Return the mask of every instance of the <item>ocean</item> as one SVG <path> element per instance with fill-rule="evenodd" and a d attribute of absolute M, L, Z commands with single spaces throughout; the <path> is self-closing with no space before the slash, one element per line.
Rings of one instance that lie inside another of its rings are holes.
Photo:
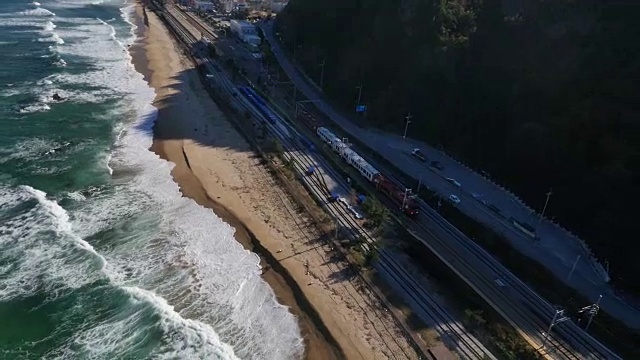
<path fill-rule="evenodd" d="M 0 359 L 296 359 L 303 355 L 303 343 L 295 317 L 277 301 L 271 288 L 262 280 L 258 257 L 235 242 L 233 229 L 212 213 L 183 197 L 169 174 L 173 166 L 148 150 L 152 142 L 152 128 L 157 112 L 153 106 L 154 92 L 132 66 L 128 46 L 136 41 L 132 4 L 121 1 L 42 0 L 38 3 L 21 0 L 0 0 Z M 53 95 L 58 94 L 64 100 L 55 102 Z"/>

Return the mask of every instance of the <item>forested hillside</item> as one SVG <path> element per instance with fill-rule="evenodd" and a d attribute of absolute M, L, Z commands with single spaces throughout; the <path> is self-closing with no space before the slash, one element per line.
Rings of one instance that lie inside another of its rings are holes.
<path fill-rule="evenodd" d="M 634 5 L 622 6 L 616 1 L 572 0 L 321 0 L 292 0 L 278 17 L 276 25 L 284 41 L 308 74 L 318 82 L 324 60 L 324 90 L 339 104 L 352 110 L 362 84 L 362 101 L 369 109 L 365 121 L 372 126 L 400 133 L 404 127 L 404 117 L 409 110 L 414 116 L 410 134 L 444 150 L 476 168 L 484 170 L 540 210 L 550 187 L 554 192 L 546 213 L 583 237 L 602 259 L 610 259 L 613 280 L 640 294 L 640 262 L 636 260 L 639 237 L 636 225 L 640 195 L 640 8 Z"/>

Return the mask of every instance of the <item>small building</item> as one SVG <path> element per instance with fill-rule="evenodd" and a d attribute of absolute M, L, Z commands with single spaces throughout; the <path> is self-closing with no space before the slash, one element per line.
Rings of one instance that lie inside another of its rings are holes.
<path fill-rule="evenodd" d="M 245 35 L 243 40 L 248 44 L 258 47 L 260 45 L 262 40 L 259 36 L 255 35 Z"/>
<path fill-rule="evenodd" d="M 231 32 L 237 36 L 245 42 L 256 45 L 259 45 L 261 40 L 257 33 L 256 27 L 248 21 L 244 20 L 230 20 L 230 26 Z"/>
<path fill-rule="evenodd" d="M 195 1 L 195 8 L 198 10 L 206 12 L 214 10 L 214 5 L 212 2 L 208 1 Z"/>
<path fill-rule="evenodd" d="M 281 12 L 288 3 L 289 2 L 284 1 L 284 2 L 277 1 L 273 1 L 270 5 L 270 10 L 275 13 Z"/>
<path fill-rule="evenodd" d="M 249 8 L 247 4 L 243 1 L 241 2 L 237 2 L 235 5 L 235 9 L 237 9 L 239 11 L 248 10 Z"/>
<path fill-rule="evenodd" d="M 222 11 L 225 13 L 229 13 L 233 10 L 234 6 L 233 0 L 224 0 L 221 5 L 222 5 Z"/>

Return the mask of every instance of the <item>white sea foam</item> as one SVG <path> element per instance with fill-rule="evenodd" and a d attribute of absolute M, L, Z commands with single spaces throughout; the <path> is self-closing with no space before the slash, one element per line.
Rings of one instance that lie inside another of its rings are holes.
<path fill-rule="evenodd" d="M 19 112 L 23 114 L 33 113 L 38 112 L 43 112 L 47 111 L 51 109 L 48 104 L 39 103 L 37 104 L 30 105 L 20 109 Z"/>
<path fill-rule="evenodd" d="M 43 38 L 39 38 L 38 41 L 43 42 L 53 42 L 59 45 L 65 44 L 64 43 L 64 41 L 57 33 L 53 32 L 47 37 Z"/>
<path fill-rule="evenodd" d="M 56 202 L 48 198 L 44 192 L 27 186 L 23 186 L 16 189 L 0 188 L 0 209 L 9 209 L 30 202 L 34 203 L 29 210 L 16 214 L 0 226 L 0 246 L 3 250 L 0 259 L 12 265 L 0 267 L 0 274 L 4 279 L 0 289 L 0 301 L 33 295 L 44 290 L 51 301 L 69 289 L 76 289 L 101 279 L 118 279 L 104 257 L 96 252 L 90 244 L 73 232 L 68 213 Z M 162 357 L 171 354 L 181 358 L 190 358 L 194 356 L 208 358 L 215 356 L 222 359 L 235 359 L 233 348 L 222 342 L 211 327 L 199 321 L 182 318 L 166 301 L 149 291 L 134 287 L 124 286 L 118 288 L 129 295 L 130 301 L 152 310 L 155 315 L 159 315 L 159 325 L 163 333 L 162 350 L 157 357 Z M 59 350 L 54 348 L 54 352 L 63 352 L 62 358 L 74 357 L 94 358 L 118 351 L 126 355 L 127 341 L 134 341 L 136 337 L 130 335 L 137 332 L 137 339 L 146 337 L 144 324 L 135 324 L 136 320 L 144 320 L 140 313 L 146 309 L 124 308 L 129 315 L 123 319 L 121 315 L 112 317 L 102 323 L 89 325 L 74 334 L 74 338 Z M 155 325 L 147 322 L 147 327 Z"/>
<path fill-rule="evenodd" d="M 4 163 L 10 160 L 17 159 L 23 159 L 29 161 L 35 161 L 42 157 L 53 149 L 58 149 L 66 146 L 65 143 L 61 143 L 56 141 L 34 137 L 17 142 L 14 146 L 0 148 L 0 164 Z"/>
<path fill-rule="evenodd" d="M 65 60 L 60 58 L 52 63 L 58 67 L 63 68 L 67 66 L 67 64 Z"/>
<path fill-rule="evenodd" d="M 54 201 L 32 191 L 27 199 L 38 200 L 38 214 L 62 222 L 64 226 L 50 221 L 39 228 L 43 231 L 54 227 L 92 265 L 92 269 L 69 263 L 55 263 L 46 256 L 50 255 L 41 244 L 33 244 L 35 257 L 29 258 L 17 283 L 26 284 L 47 267 L 57 269 L 57 284 L 69 282 L 71 289 L 102 278 L 128 295 L 132 303 L 154 313 L 166 338 L 152 358 L 205 358 L 288 359 L 299 358 L 304 349 L 295 317 L 278 303 L 273 292 L 260 277 L 259 258 L 235 242 L 233 229 L 208 210 L 183 197 L 169 173 L 174 166 L 148 150 L 152 142 L 152 127 L 158 110 L 150 105 L 156 95 L 132 66 L 127 46 L 135 41 L 133 24 L 129 19 L 134 7 L 123 9 L 122 18 L 131 24 L 130 33 L 122 35 L 122 27 L 115 21 L 56 18 L 53 30 L 45 21 L 41 26 L 65 39 L 65 44 L 53 49 L 67 60 L 79 56 L 95 65 L 86 73 L 62 73 L 40 80 L 36 89 L 39 100 L 46 106 L 54 92 L 73 101 L 92 101 L 116 96 L 122 99 L 104 119 L 116 117 L 124 122 L 113 130 L 116 141 L 112 153 L 105 157 L 105 171 L 114 174 L 115 186 L 68 193 L 60 197 L 74 206 L 67 218 Z M 139 313 L 134 311 L 122 320 L 112 319 L 81 328 L 69 342 L 52 354 L 51 358 L 97 358 L 106 353 L 117 354 L 118 349 L 126 349 L 133 335 L 144 334 L 145 329 L 137 328 Z M 15 149 L 24 158 L 36 156 L 58 144 L 44 142 L 30 148 L 26 142 Z M 100 243 L 100 233 L 115 232 L 108 243 Z M 82 85 L 92 85 L 82 95 L 74 89 Z M 79 246 L 86 238 L 93 248 Z"/>
<path fill-rule="evenodd" d="M 51 21 L 47 21 L 44 26 L 43 30 L 46 31 L 53 31 L 57 26 Z"/>
<path fill-rule="evenodd" d="M 32 17 L 36 17 L 36 16 L 40 17 L 44 16 L 45 17 L 51 17 L 56 15 L 56 14 L 44 8 L 38 7 L 34 9 L 25 10 L 19 14 Z"/>
<path fill-rule="evenodd" d="M 10 260 L 14 267 L 5 270 L 0 288 L 0 301 L 31 295 L 44 289 L 51 296 L 55 297 L 57 293 L 65 289 L 76 288 L 97 280 L 103 275 L 95 270 L 102 269 L 106 262 L 102 257 L 98 255 L 88 243 L 72 233 L 68 215 L 57 203 L 46 198 L 45 193 L 27 186 L 16 189 L 0 188 L 0 209 L 8 209 L 19 203 L 36 202 L 30 209 L 8 219 L 0 225 L 0 245 L 3 249 L 1 257 L 4 261 Z"/>

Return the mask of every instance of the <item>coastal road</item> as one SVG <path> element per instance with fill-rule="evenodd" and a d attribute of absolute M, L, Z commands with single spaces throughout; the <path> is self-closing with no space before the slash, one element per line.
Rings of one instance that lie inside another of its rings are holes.
<path fill-rule="evenodd" d="M 284 125 L 284 119 L 278 119 L 276 123 L 270 124 L 256 107 L 246 98 L 238 96 L 232 97 L 232 101 L 235 105 L 245 109 L 267 126 L 280 140 L 287 151 L 286 155 L 291 157 L 295 168 L 301 175 L 312 165 L 322 170 L 303 178 L 312 192 L 316 194 L 339 223 L 355 237 L 363 237 L 368 239 L 367 244 L 371 245 L 375 242 L 345 208 L 334 202 L 327 202 L 328 187 L 340 188 L 348 193 L 349 185 L 316 153 L 305 147 L 301 147 L 299 140 L 302 136 L 294 129 Z M 449 342 L 464 358 L 475 359 L 489 358 L 495 359 L 479 342 L 465 331 L 460 324 L 454 321 L 451 316 L 426 293 L 423 289 L 404 269 L 389 251 L 383 251 L 377 263 L 380 268 L 380 272 L 400 286 L 418 305 L 418 313 L 425 312 L 431 316 L 436 323 L 436 327 L 445 341 L 449 338 Z M 230 81 L 228 77 L 211 64 L 209 59 L 204 63 L 209 69 L 209 78 L 220 86 L 228 90 L 229 94 L 238 93 L 237 87 Z"/>
<path fill-rule="evenodd" d="M 419 220 L 421 228 L 416 229 L 418 234 L 435 226 L 438 230 L 434 237 L 425 237 L 423 242 L 437 254 L 491 305 L 509 321 L 531 343 L 538 347 L 542 345 L 545 331 L 555 312 L 555 307 L 530 289 L 493 258 L 429 207 L 423 204 L 424 219 Z M 555 356 L 602 359 L 614 359 L 618 357 L 609 350 L 571 322 L 565 322 L 553 328 L 559 336 Z M 410 161 L 416 168 L 416 161 L 401 150 L 398 154 L 403 158 L 393 162 Z M 496 289 L 496 278 L 508 284 L 505 288 Z M 445 180 L 440 179 L 445 187 L 454 186 Z M 306 94 L 309 99 L 320 100 L 312 95 Z M 272 44 L 272 49 L 277 56 L 276 46 Z M 323 107 L 321 102 L 313 104 Z M 462 199 L 465 203 L 468 196 Z M 302 86 L 299 90 L 304 93 Z"/>
<path fill-rule="evenodd" d="M 416 230 L 421 233 L 425 233 L 436 239 L 430 241 L 422 240 L 437 254 L 445 254 L 440 258 L 451 267 L 473 288 L 518 329 L 525 338 L 533 344 L 542 345 L 542 332 L 548 325 L 554 312 L 553 306 L 538 296 L 494 260 L 490 256 L 462 234 L 458 232 L 452 232 L 453 227 L 447 223 L 435 212 L 429 212 L 430 208 L 426 207 L 426 215 L 431 217 L 431 221 L 421 220 L 420 225 Z M 583 332 L 572 323 L 566 322 L 553 329 L 561 336 L 557 338 L 553 333 L 547 345 L 551 350 L 550 354 L 555 358 L 591 358 L 596 359 L 617 357 L 588 336 L 584 336 Z M 507 284 L 505 289 L 497 289 L 496 278 Z M 437 231 L 429 231 L 434 223 L 438 225 Z M 457 247 L 450 247 L 457 242 Z"/>
<path fill-rule="evenodd" d="M 314 100 L 314 105 L 342 129 L 346 135 L 358 139 L 406 173 L 415 178 L 415 184 L 406 184 L 415 188 L 419 180 L 446 198 L 451 194 L 455 194 L 462 200 L 458 207 L 464 212 L 504 235 L 518 251 L 539 262 L 553 272 L 558 278 L 577 290 L 595 302 L 599 295 L 604 295 L 600 304 L 602 308 L 631 327 L 640 328 L 640 312 L 615 295 L 610 287 L 604 283 L 602 267 L 591 260 L 591 257 L 579 241 L 546 220 L 542 220 L 539 225 L 533 213 L 512 196 L 481 176 L 467 169 L 442 153 L 414 140 L 358 127 L 348 117 L 341 114 L 326 102 L 322 93 L 288 58 L 273 33 L 271 22 L 262 25 L 266 37 L 269 41 L 273 52 L 282 67 L 296 87 L 308 99 Z M 413 147 L 420 147 L 427 155 L 429 161 L 436 160 L 445 165 L 444 171 L 439 171 L 432 168 L 409 155 Z M 535 225 L 539 240 L 534 240 L 513 226 L 509 218 L 514 217 L 520 221 Z M 501 210 L 499 215 L 488 208 L 485 203 L 494 205 Z M 580 257 L 570 280 L 568 275 L 578 256 Z M 460 188 L 445 179 L 452 178 L 462 184 Z"/>

